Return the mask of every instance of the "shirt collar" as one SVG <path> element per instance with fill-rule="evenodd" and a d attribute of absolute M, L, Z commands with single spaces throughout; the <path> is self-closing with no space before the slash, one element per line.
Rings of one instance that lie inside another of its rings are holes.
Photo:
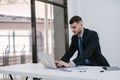
<path fill-rule="evenodd" d="M 84 28 L 82 33 L 77 36 L 79 37 L 83 37 L 84 30 Z"/>

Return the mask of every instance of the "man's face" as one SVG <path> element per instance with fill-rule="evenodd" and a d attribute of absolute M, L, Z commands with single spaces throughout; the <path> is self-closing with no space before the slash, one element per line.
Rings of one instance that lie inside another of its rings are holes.
<path fill-rule="evenodd" d="M 78 35 L 82 33 L 83 29 L 83 24 L 81 20 L 79 23 L 74 22 L 74 23 L 70 25 L 73 33 L 76 35 Z"/>

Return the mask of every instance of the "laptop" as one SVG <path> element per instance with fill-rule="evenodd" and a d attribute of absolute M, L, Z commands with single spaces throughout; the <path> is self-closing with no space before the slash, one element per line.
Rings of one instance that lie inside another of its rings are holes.
<path fill-rule="evenodd" d="M 54 60 L 50 54 L 44 53 L 39 53 L 38 55 L 38 59 L 39 58 L 41 63 L 42 63 L 44 67 L 48 68 L 55 69 L 57 68 L 55 64 Z"/>

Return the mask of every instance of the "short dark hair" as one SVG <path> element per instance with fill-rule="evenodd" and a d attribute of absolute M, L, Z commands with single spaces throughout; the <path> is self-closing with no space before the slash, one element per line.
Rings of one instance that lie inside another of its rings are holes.
<path fill-rule="evenodd" d="M 70 19 L 69 24 L 73 24 L 74 22 L 78 23 L 83 20 L 82 19 L 82 18 L 78 16 L 74 15 L 76 16 L 74 16 Z"/>

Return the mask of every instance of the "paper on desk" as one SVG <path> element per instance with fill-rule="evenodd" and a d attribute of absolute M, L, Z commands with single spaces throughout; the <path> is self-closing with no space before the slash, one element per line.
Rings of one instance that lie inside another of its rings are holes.
<path fill-rule="evenodd" d="M 68 70 L 74 72 L 99 72 L 105 69 L 101 68 L 103 67 L 99 67 L 87 66 L 80 66 L 78 67 L 67 68 L 64 70 Z"/>

